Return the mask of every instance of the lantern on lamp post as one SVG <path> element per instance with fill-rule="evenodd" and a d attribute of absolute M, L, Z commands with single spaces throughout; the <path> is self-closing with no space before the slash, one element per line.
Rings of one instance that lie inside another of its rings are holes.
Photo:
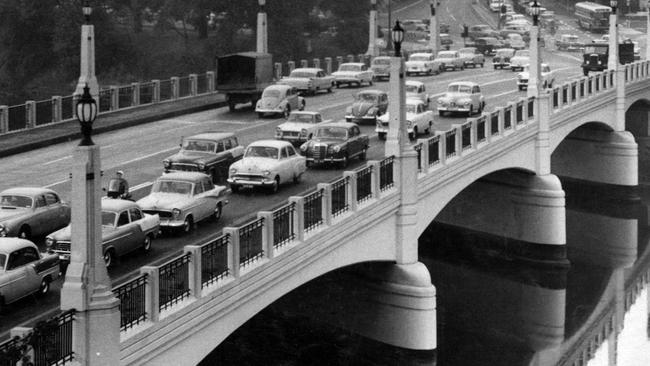
<path fill-rule="evenodd" d="M 394 56 L 397 57 L 401 57 L 401 45 L 403 41 L 404 37 L 404 30 L 401 25 L 398 19 L 395 23 L 395 25 L 392 29 L 391 34 L 393 42 L 394 50 Z"/>
<path fill-rule="evenodd" d="M 531 61 L 529 68 L 529 77 L 527 89 L 527 93 L 528 97 L 533 97 L 537 98 L 539 95 L 539 90 L 541 62 L 539 44 L 540 40 L 539 17 L 541 10 L 537 0 L 535 0 L 529 9 L 529 12 L 533 19 L 533 25 L 531 29 L 530 49 L 531 49 Z"/>
<path fill-rule="evenodd" d="M 87 84 L 83 89 L 84 91 L 76 106 L 76 116 L 81 126 L 82 138 L 79 146 L 90 146 L 94 145 L 91 137 L 92 133 L 92 125 L 97 115 L 97 104 L 95 100 L 91 95 Z"/>

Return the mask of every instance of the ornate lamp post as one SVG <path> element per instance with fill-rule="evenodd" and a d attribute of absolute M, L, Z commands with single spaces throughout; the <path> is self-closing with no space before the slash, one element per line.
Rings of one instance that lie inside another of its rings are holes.
<path fill-rule="evenodd" d="M 533 19 L 533 25 L 531 29 L 530 39 L 531 61 L 529 68 L 529 77 L 527 91 L 528 96 L 539 97 L 540 70 L 541 66 L 541 60 L 539 46 L 539 21 L 540 7 L 537 0 L 535 0 L 533 4 L 530 8 L 530 13 Z"/>
<path fill-rule="evenodd" d="M 403 42 L 404 36 L 404 30 L 401 26 L 399 20 L 397 20 L 391 32 L 394 48 L 394 56 L 397 58 L 401 58 L 401 43 Z"/>
<path fill-rule="evenodd" d="M 430 0 L 430 26 L 429 30 L 430 34 L 429 46 L 431 49 L 433 54 L 436 55 L 440 49 L 439 26 L 437 22 L 436 9 L 439 4 L 438 0 Z"/>
<path fill-rule="evenodd" d="M 378 55 L 378 50 L 376 45 L 377 37 L 377 0 L 371 0 L 371 7 L 369 17 L 369 40 L 368 49 L 366 54 L 374 57 Z"/>
<path fill-rule="evenodd" d="M 92 124 L 97 115 L 98 108 L 90 85 L 86 84 L 82 87 L 83 92 L 76 106 L 76 115 L 81 127 L 82 139 L 73 152 L 72 185 L 71 249 L 70 260 L 61 292 L 60 306 L 62 310 L 76 309 L 72 333 L 75 362 L 81 365 L 115 365 L 120 363 L 120 323 L 119 300 L 114 296 L 101 251 L 101 225 L 100 148 L 92 142 Z M 91 12 L 86 0 L 83 11 L 87 23 Z M 81 57 L 83 65 L 86 55 L 82 49 Z M 94 70 L 94 65 L 89 65 L 88 70 Z"/>
<path fill-rule="evenodd" d="M 257 28 L 256 51 L 260 53 L 268 53 L 268 45 L 267 22 L 267 15 L 265 9 L 266 0 L 258 0 L 259 5 L 259 9 L 257 17 Z"/>
<path fill-rule="evenodd" d="M 85 24 L 82 25 L 81 32 L 81 44 L 80 75 L 74 95 L 82 95 L 85 86 L 89 87 L 91 95 L 97 98 L 99 94 L 99 88 L 95 72 L 95 54 L 94 31 L 94 26 L 90 22 L 90 17 L 92 13 L 92 9 L 89 4 L 89 0 L 85 0 L 82 9 L 85 20 Z"/>
<path fill-rule="evenodd" d="M 610 70 L 616 70 L 618 63 L 618 44 L 617 19 L 617 10 L 618 0 L 610 0 L 610 6 L 612 10 L 610 15 L 609 34 L 609 45 L 608 68 Z"/>

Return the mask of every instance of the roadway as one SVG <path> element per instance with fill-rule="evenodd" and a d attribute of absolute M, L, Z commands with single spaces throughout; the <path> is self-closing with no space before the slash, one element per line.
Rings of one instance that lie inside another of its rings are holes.
<path fill-rule="evenodd" d="M 260 139 L 273 138 L 275 128 L 284 120 L 279 118 L 258 119 L 249 107 L 230 113 L 227 108 L 219 108 L 97 135 L 93 139 L 101 148 L 101 163 L 104 174 L 101 181 L 104 187 L 116 170 L 123 170 L 134 191 L 134 198 L 138 199 L 147 194 L 152 181 L 162 173 L 162 160 L 177 151 L 181 137 L 211 130 L 234 132 L 243 146 Z M 299 184 L 283 186 L 277 194 L 271 195 L 261 192 L 250 192 L 230 196 L 230 203 L 225 207 L 222 219 L 217 223 L 199 223 L 194 231 L 188 235 L 167 235 L 154 241 L 151 252 L 146 255 L 137 253 L 121 259 L 109 273 L 114 284 L 118 284 L 137 274 L 142 265 L 158 265 L 179 253 L 184 245 L 199 244 L 219 235 L 223 226 L 237 226 L 255 215 L 258 210 L 268 210 L 285 202 L 289 196 L 298 195 L 313 190 L 317 183 L 330 181 L 343 175 L 339 168 L 318 168 L 308 170 Z M 71 200 L 69 173 L 71 169 L 73 148 L 78 142 L 72 141 L 0 159 L 0 169 L 3 173 L 0 190 L 17 186 L 46 186 L 58 192 L 64 200 Z M 489 61 L 484 68 L 447 72 L 436 76 L 411 78 L 425 82 L 428 92 L 435 98 L 443 94 L 449 82 L 459 80 L 471 80 L 480 84 L 486 99 L 488 111 L 527 94 L 517 90 L 514 71 L 493 70 Z M 52 286 L 52 292 L 42 298 L 30 297 L 8 306 L 6 311 L 0 315 L 0 335 L 15 326 L 32 324 L 40 318 L 45 318 L 58 311 L 60 280 Z M 307 97 L 307 110 L 319 110 L 326 119 L 343 120 L 346 107 L 351 104 L 353 95 L 360 90 L 371 88 L 388 90 L 388 82 L 379 82 L 371 87 L 335 89 L 333 93 Z M 557 72 L 556 82 L 582 75 L 576 56 L 554 52 L 543 55 Z M 373 126 L 361 126 L 362 132 L 371 136 L 368 160 L 381 160 L 384 156 L 384 143 L 377 139 Z M 443 131 L 454 125 L 465 122 L 465 117 L 440 117 L 436 114 L 434 124 L 436 131 Z M 469 6 L 469 0 L 458 3 L 455 14 L 464 14 L 463 5 Z M 348 169 L 352 170 L 361 165 L 360 161 L 353 161 Z"/>

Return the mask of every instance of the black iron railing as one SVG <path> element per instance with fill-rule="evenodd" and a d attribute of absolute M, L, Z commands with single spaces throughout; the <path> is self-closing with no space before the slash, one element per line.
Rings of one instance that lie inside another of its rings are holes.
<path fill-rule="evenodd" d="M 251 222 L 240 228 L 239 233 L 239 245 L 240 249 L 239 258 L 240 265 L 244 267 L 252 263 L 264 255 L 262 233 L 264 222 L 263 217 Z"/>
<path fill-rule="evenodd" d="M 282 246 L 288 243 L 295 238 L 296 234 L 294 228 L 294 219 L 295 203 L 292 202 L 278 209 L 273 212 L 273 231 L 274 247 L 277 248 Z"/>
<path fill-rule="evenodd" d="M 516 124 L 520 124 L 520 123 L 524 122 L 524 102 L 519 100 L 516 104 L 515 108 L 515 112 Z"/>
<path fill-rule="evenodd" d="M 360 203 L 370 199 L 372 196 L 372 176 L 373 166 L 367 166 L 357 171 L 357 202 Z"/>
<path fill-rule="evenodd" d="M 440 135 L 437 135 L 432 138 L 428 140 L 428 149 L 427 149 L 429 156 L 429 165 L 431 166 L 440 163 Z"/>
<path fill-rule="evenodd" d="M 189 284 L 189 273 L 188 268 L 191 256 L 189 252 L 163 265 L 159 269 L 159 310 L 164 310 L 170 308 L 184 299 L 189 297 L 190 293 Z"/>
<path fill-rule="evenodd" d="M 202 289 L 228 276 L 230 272 L 228 265 L 228 246 L 230 238 L 230 234 L 224 234 L 212 241 L 201 246 L 201 277 Z"/>
<path fill-rule="evenodd" d="M 145 294 L 147 279 L 147 275 L 144 274 L 118 287 L 113 289 L 113 292 L 120 301 L 119 307 L 121 316 L 120 325 L 121 331 L 125 331 L 143 322 L 147 319 Z"/>
<path fill-rule="evenodd" d="M 37 323 L 33 330 L 30 342 L 34 351 L 34 366 L 57 365 L 63 365 L 73 360 L 74 355 L 72 343 L 73 342 L 72 333 L 75 309 L 63 313 L 46 321 Z"/>
<path fill-rule="evenodd" d="M 349 177 L 344 177 L 332 183 L 332 203 L 331 207 L 332 211 L 332 216 L 336 217 L 341 214 L 348 210 L 349 206 L 347 196 L 347 188 L 349 180 Z"/>
<path fill-rule="evenodd" d="M 477 119 L 477 124 L 476 122 L 477 128 L 477 142 L 481 142 L 485 140 L 486 138 L 486 116 L 482 116 Z"/>
<path fill-rule="evenodd" d="M 512 128 L 512 105 L 508 106 L 503 109 L 504 117 L 504 129 L 506 130 Z"/>
<path fill-rule="evenodd" d="M 490 116 L 490 128 L 491 134 L 492 136 L 500 134 L 499 133 L 499 112 L 497 111 L 493 111 Z"/>
<path fill-rule="evenodd" d="M 304 197 L 304 231 L 308 232 L 323 224 L 323 220 L 322 211 L 322 205 L 323 191 L 324 190 L 320 189 Z"/>
<path fill-rule="evenodd" d="M 446 132 L 445 131 L 446 147 L 446 155 L 447 157 L 451 157 L 456 155 L 456 130 L 455 128 Z"/>
<path fill-rule="evenodd" d="M 471 123 L 465 123 L 461 128 L 461 147 L 463 151 L 472 147 L 471 134 Z"/>
<path fill-rule="evenodd" d="M 391 156 L 384 159 L 380 162 L 380 191 L 384 191 L 393 187 L 394 186 L 393 173 L 394 156 Z"/>

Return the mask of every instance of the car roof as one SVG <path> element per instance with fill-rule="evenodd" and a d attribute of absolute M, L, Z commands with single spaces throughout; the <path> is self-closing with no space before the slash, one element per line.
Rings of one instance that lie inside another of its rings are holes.
<path fill-rule="evenodd" d="M 388 56 L 376 56 L 378 57 L 374 57 L 373 60 L 382 59 L 389 59 L 392 57 Z"/>
<path fill-rule="evenodd" d="M 215 140 L 220 140 L 226 138 L 233 137 L 235 133 L 227 132 L 212 131 L 208 131 L 206 132 L 190 136 L 184 137 L 184 141 L 186 139 L 194 139 Z"/>
<path fill-rule="evenodd" d="M 419 53 L 414 53 L 409 56 L 409 57 L 414 56 L 433 56 L 433 53 L 423 52 L 417 52 Z"/>
<path fill-rule="evenodd" d="M 474 82 L 468 81 L 456 81 L 448 84 L 448 86 L 454 85 L 471 86 L 478 86 L 478 84 Z"/>
<path fill-rule="evenodd" d="M 156 180 L 173 180 L 190 181 L 194 182 L 208 176 L 204 173 L 196 172 L 182 171 L 184 172 L 172 172 L 164 174 Z"/>
<path fill-rule="evenodd" d="M 412 85 L 419 86 L 424 85 L 424 83 L 420 81 L 414 80 L 406 80 L 405 83 L 407 85 Z"/>
<path fill-rule="evenodd" d="M 509 51 L 513 52 L 516 51 L 512 48 L 500 48 L 496 50 L 496 52 L 503 51 Z"/>
<path fill-rule="evenodd" d="M 10 253 L 18 249 L 30 246 L 31 247 L 36 245 L 28 240 L 19 238 L 9 237 L 2 237 L 0 240 L 0 253 Z"/>
<path fill-rule="evenodd" d="M 306 71 L 311 72 L 315 72 L 324 71 L 320 68 L 312 68 L 306 67 L 308 68 L 297 68 L 293 70 L 292 71 L 292 72 L 297 71 L 301 71 L 305 72 Z"/>
<path fill-rule="evenodd" d="M 285 91 L 292 88 L 292 86 L 283 84 L 274 84 L 265 88 L 265 90 L 278 90 Z"/>
<path fill-rule="evenodd" d="M 135 202 L 127 200 L 119 199 L 106 198 L 101 200 L 102 210 L 110 211 L 114 211 L 118 212 L 130 208 L 135 207 L 139 207 Z"/>
<path fill-rule="evenodd" d="M 349 62 L 348 63 L 344 63 L 339 66 L 348 65 L 364 66 L 365 64 L 365 63 Z"/>
<path fill-rule="evenodd" d="M 289 114 L 296 115 L 317 115 L 321 113 L 317 111 L 316 111 L 293 111 Z"/>
<path fill-rule="evenodd" d="M 425 103 L 420 99 L 416 98 L 406 98 L 405 104 L 423 104 Z"/>
<path fill-rule="evenodd" d="M 281 140 L 266 139 L 264 140 L 258 140 L 253 142 L 248 145 L 248 147 L 255 146 L 263 146 L 279 148 L 292 145 L 289 141 Z"/>
<path fill-rule="evenodd" d="M 357 125 L 356 123 L 343 121 L 338 121 L 336 122 L 329 122 L 319 125 L 318 129 L 322 128 L 329 127 L 341 127 L 350 128 Z"/>
<path fill-rule="evenodd" d="M 0 192 L 0 194 L 5 195 L 5 194 L 10 195 L 16 195 L 33 196 L 46 193 L 53 193 L 58 195 L 56 192 L 50 189 L 41 187 L 13 187 Z"/>
<path fill-rule="evenodd" d="M 387 92 L 381 90 L 373 89 L 367 89 L 365 90 L 360 91 L 356 94 L 360 95 L 363 94 L 371 94 L 378 95 L 387 94 Z"/>

